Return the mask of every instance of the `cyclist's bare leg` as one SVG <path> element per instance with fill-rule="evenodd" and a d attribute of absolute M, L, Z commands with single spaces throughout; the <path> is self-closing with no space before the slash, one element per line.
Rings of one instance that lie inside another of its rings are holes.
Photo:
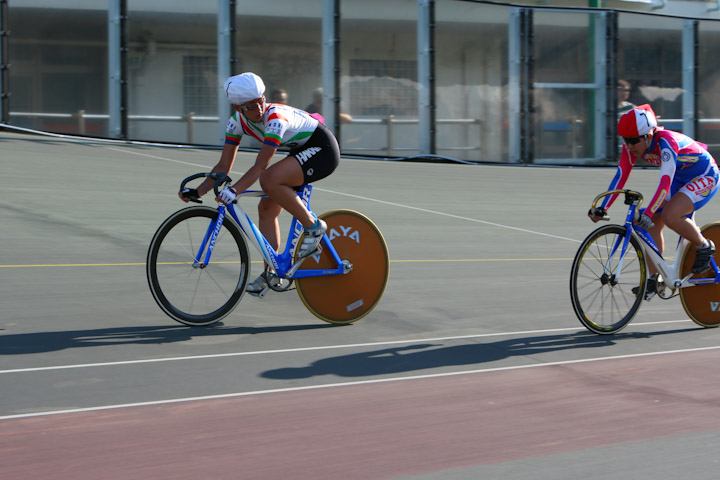
<path fill-rule="evenodd" d="M 692 213 L 694 209 L 694 205 L 691 199 L 682 192 L 677 193 L 669 201 L 665 202 L 662 213 L 662 219 L 665 224 L 679 235 L 686 239 L 693 245 L 697 247 L 704 243 L 704 238 L 694 221 L 687 217 L 688 214 Z"/>
<path fill-rule="evenodd" d="M 273 248 L 278 252 L 280 239 L 280 231 L 278 218 L 282 210 L 281 206 L 269 197 L 263 197 L 258 204 L 258 213 L 259 217 L 258 226 L 260 231 Z"/>
<path fill-rule="evenodd" d="M 294 187 L 304 184 L 304 177 L 302 169 L 297 160 L 293 156 L 288 156 L 274 164 L 264 171 L 260 177 L 260 183 L 261 187 L 269 197 L 296 218 L 305 227 L 311 227 L 315 222 L 315 218 L 305 206 L 300 198 L 294 189 Z"/>
<path fill-rule="evenodd" d="M 665 224 L 660 213 L 656 213 L 653 217 L 652 220 L 654 224 L 648 231 L 653 239 L 661 254 L 664 252 L 664 246 L 665 242 L 664 240 L 663 229 L 665 226 Z M 651 274 L 653 275 L 658 273 L 657 268 L 651 263 L 653 262 L 648 262 L 648 268 Z"/>

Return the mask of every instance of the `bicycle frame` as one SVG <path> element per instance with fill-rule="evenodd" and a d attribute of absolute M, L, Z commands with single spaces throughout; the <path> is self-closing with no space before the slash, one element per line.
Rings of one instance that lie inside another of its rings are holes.
<path fill-rule="evenodd" d="M 624 224 L 627 232 L 623 237 L 617 239 L 616 243 L 613 247 L 609 257 L 613 257 L 618 248 L 620 248 L 620 259 L 618 265 L 616 277 L 621 275 L 623 261 L 625 257 L 632 232 L 641 240 L 640 244 L 649 263 L 654 265 L 664 280 L 665 285 L 669 286 L 672 290 L 706 284 L 720 283 L 720 270 L 714 259 L 711 259 L 711 267 L 716 276 L 708 278 L 691 278 L 693 274 L 689 274 L 681 279 L 682 257 L 685 250 L 690 244 L 685 238 L 679 237 L 676 247 L 674 260 L 672 264 L 667 263 L 648 231 L 633 222 L 640 203 L 636 200 L 630 203 Z M 608 271 L 609 265 L 605 265 L 605 273 L 612 274 Z M 694 212 L 691 217 L 694 222 Z M 621 191 L 627 193 L 628 191 Z"/>
<path fill-rule="evenodd" d="M 297 270 L 306 257 L 293 264 L 294 253 L 304 229 L 298 220 L 293 216 L 284 251 L 280 253 L 276 252 L 242 208 L 237 203 L 225 205 L 221 203 L 217 206 L 218 214 L 217 218 L 211 221 L 201 245 L 195 258 L 195 266 L 201 268 L 209 264 L 212 250 L 225 218 L 228 212 L 240 227 L 245 236 L 263 256 L 265 262 L 273 268 L 279 278 L 292 279 L 343 274 L 348 272 L 326 233 L 322 241 L 337 266 L 333 269 L 309 269 Z M 309 204 L 312 191 L 312 185 L 304 185 L 298 194 L 305 205 L 311 212 Z M 237 197 L 262 197 L 267 195 L 260 191 L 246 191 L 237 195 Z M 205 251 L 204 259 L 202 263 L 200 261 L 203 255 Z"/>

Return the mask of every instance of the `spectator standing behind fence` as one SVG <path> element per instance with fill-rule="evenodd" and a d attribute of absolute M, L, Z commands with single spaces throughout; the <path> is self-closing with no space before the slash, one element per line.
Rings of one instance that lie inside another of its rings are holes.
<path fill-rule="evenodd" d="M 269 98 L 269 103 L 274 103 L 288 105 L 288 95 L 286 90 L 277 88 L 271 91 Z M 314 113 L 313 111 L 308 113 Z"/>
<path fill-rule="evenodd" d="M 319 88 L 313 91 L 313 102 L 304 109 L 309 113 L 317 113 L 323 115 L 323 88 Z M 341 123 L 345 123 L 347 124 L 352 122 L 352 118 L 349 114 L 341 113 L 339 115 Z"/>
<path fill-rule="evenodd" d="M 628 100 L 632 89 L 632 84 L 628 81 L 623 79 L 619 79 L 617 83 L 617 112 L 619 116 L 630 110 L 636 106 Z"/>

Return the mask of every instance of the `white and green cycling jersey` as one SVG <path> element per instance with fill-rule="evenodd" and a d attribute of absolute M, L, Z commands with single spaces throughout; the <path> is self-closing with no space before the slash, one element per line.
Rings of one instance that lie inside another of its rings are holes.
<path fill-rule="evenodd" d="M 303 145 L 315 131 L 319 123 L 318 119 L 304 111 L 287 105 L 279 104 L 269 104 L 260 122 L 254 122 L 250 120 L 241 113 L 236 111 L 228 121 L 226 129 L 225 143 L 238 145 L 243 135 L 248 135 L 262 143 L 276 147 L 285 147 L 292 149 Z"/>

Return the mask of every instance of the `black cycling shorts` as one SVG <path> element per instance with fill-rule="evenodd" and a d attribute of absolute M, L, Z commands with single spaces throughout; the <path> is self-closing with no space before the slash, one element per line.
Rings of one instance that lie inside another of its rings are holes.
<path fill-rule="evenodd" d="M 293 157 L 298 161 L 302 168 L 304 176 L 304 183 L 308 184 L 326 177 L 330 175 L 337 167 L 339 163 L 340 155 L 339 147 L 336 139 L 332 133 L 322 124 L 318 124 L 318 127 L 305 144 L 300 147 L 290 150 L 288 155 Z"/>

